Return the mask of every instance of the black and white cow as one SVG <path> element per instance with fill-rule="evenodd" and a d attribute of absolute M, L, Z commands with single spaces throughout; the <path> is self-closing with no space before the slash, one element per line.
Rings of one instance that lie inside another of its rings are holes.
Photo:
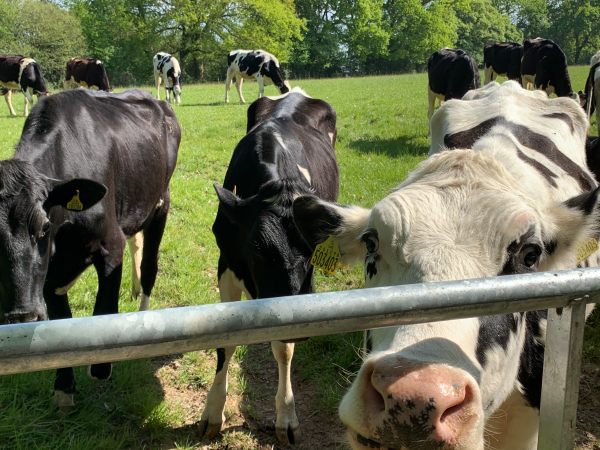
<path fill-rule="evenodd" d="M 157 99 L 160 99 L 160 88 L 161 80 L 164 81 L 166 98 L 167 102 L 171 102 L 170 96 L 171 90 L 173 93 L 174 99 L 177 104 L 181 104 L 181 86 L 180 82 L 181 70 L 178 60 L 170 54 L 163 52 L 159 52 L 153 56 L 153 63 L 155 83 L 157 92 Z"/>
<path fill-rule="evenodd" d="M 580 98 L 583 98 L 583 106 L 590 121 L 595 110 L 596 112 L 596 123 L 599 135 L 600 133 L 600 108 L 599 110 L 600 102 L 600 56 L 599 61 L 592 65 L 590 68 L 583 93 L 580 92 Z"/>
<path fill-rule="evenodd" d="M 591 57 L 590 62 L 590 66 L 592 66 L 598 63 L 600 63 L 600 50 L 597 52 Z"/>
<path fill-rule="evenodd" d="M 499 42 L 485 45 L 484 50 L 484 73 L 485 77 L 484 84 L 494 81 L 497 76 L 504 76 L 509 79 L 521 82 L 521 61 L 523 54 L 523 45 L 513 42 Z"/>
<path fill-rule="evenodd" d="M 99 59 L 93 58 L 72 58 L 67 63 L 64 83 L 64 89 L 70 89 L 79 87 L 83 87 L 105 91 L 110 91 L 110 87 L 108 77 L 104 65 Z"/>
<path fill-rule="evenodd" d="M 92 264 L 96 270 L 99 284 L 93 315 L 117 313 L 124 246 L 128 240 L 133 260 L 132 296 L 142 295 L 140 309 L 148 308 L 150 295 L 156 278 L 158 251 L 169 209 L 169 181 L 175 167 L 181 130 L 170 107 L 140 91 L 130 91 L 116 95 L 79 89 L 41 98 L 27 119 L 13 159 L 0 161 L 0 299 L 1 320 L 11 323 L 71 317 L 67 292 L 84 270 Z M 61 407 L 72 406 L 75 383 L 72 368 L 58 369 L 54 386 L 56 403 Z M 90 376 L 106 380 L 111 374 L 111 363 L 90 365 Z"/>
<path fill-rule="evenodd" d="M 469 90 L 478 88 L 480 84 L 479 70 L 474 59 L 464 51 L 460 49 L 453 49 L 445 48 L 433 53 L 428 60 L 428 99 L 429 103 L 428 114 L 428 120 L 433 115 L 436 98 L 441 102 L 454 98 L 461 98 Z"/>
<path fill-rule="evenodd" d="M 285 79 L 278 60 L 275 56 L 263 50 L 234 50 L 229 53 L 227 60 L 228 64 L 226 78 L 226 83 L 225 102 L 229 103 L 229 92 L 232 81 L 235 81 L 236 87 L 241 103 L 245 103 L 242 91 L 243 80 L 255 78 L 257 80 L 259 89 L 259 98 L 264 95 L 264 88 L 265 84 L 274 84 L 279 90 L 281 94 L 289 93 L 290 88 L 289 84 Z"/>
<path fill-rule="evenodd" d="M 529 89 L 531 85 L 536 89 L 544 90 L 549 95 L 553 93 L 560 97 L 563 96 L 577 99 L 577 94 L 573 92 L 567 67 L 567 62 L 565 54 L 559 46 L 551 40 L 538 37 L 524 40 L 523 47 L 523 55 L 521 63 L 521 71 L 522 85 Z"/>
<path fill-rule="evenodd" d="M 297 196 L 311 194 L 328 201 L 336 200 L 338 193 L 339 178 L 334 148 L 336 132 L 336 114 L 332 107 L 324 101 L 310 98 L 297 88 L 280 97 L 262 97 L 251 104 L 248 110 L 248 133 L 236 146 L 222 187 L 215 186 L 219 200 L 218 212 L 212 228 L 220 251 L 218 266 L 218 280 L 221 302 L 240 300 L 243 291 L 248 298 L 261 298 L 300 294 L 312 292 L 313 269 L 310 264 L 311 250 L 295 228 L 292 218 L 292 201 Z M 276 397 L 276 433 L 279 440 L 291 444 L 297 439 L 299 423 L 296 414 L 290 376 L 290 370 L 294 347 L 294 343 L 272 342 L 272 349 L 279 368 L 279 382 Z M 226 397 L 228 365 L 235 347 L 217 349 L 217 371 L 201 420 L 201 434 L 212 438 L 220 431 L 224 418 L 223 411 Z"/>
<path fill-rule="evenodd" d="M 578 247 L 589 238 L 598 239 L 598 186 L 586 165 L 585 149 L 587 120 L 581 107 L 569 98 L 548 99 L 544 92 L 523 90 L 517 82 L 508 81 L 503 84 L 492 83 L 468 93 L 462 100 L 449 100 L 432 117 L 430 155 L 396 189 L 370 209 L 337 205 L 309 195 L 295 198 L 293 206 L 294 221 L 312 247 L 331 235 L 345 260 L 364 262 L 366 287 L 487 277 L 598 264 L 598 253 L 577 256 Z M 528 312 L 377 329 L 368 332 L 366 359 L 338 409 L 353 449 L 536 450 L 546 319 L 546 311 Z"/>
<path fill-rule="evenodd" d="M 29 111 L 29 103 L 33 104 L 33 94 L 39 96 L 48 94 L 44 79 L 38 64 L 32 58 L 28 58 L 20 55 L 0 55 L 0 95 L 4 96 L 11 116 L 15 116 L 16 114 L 11 102 L 12 90 L 20 90 L 24 95 L 24 116 L 27 116 Z"/>

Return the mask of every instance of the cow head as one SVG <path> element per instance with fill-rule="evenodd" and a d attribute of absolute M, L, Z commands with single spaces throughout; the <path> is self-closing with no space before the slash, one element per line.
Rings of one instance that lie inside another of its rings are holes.
<path fill-rule="evenodd" d="M 264 184 L 256 195 L 243 199 L 239 198 L 235 193 L 215 185 L 219 201 L 219 210 L 235 228 L 235 236 L 221 235 L 222 231 L 216 221 L 213 230 L 219 247 L 233 246 L 232 251 L 243 257 L 250 272 L 249 288 L 251 296 L 261 298 L 298 294 L 310 292 L 312 287 L 312 269 L 309 263 L 310 250 L 299 234 L 293 223 L 291 206 L 294 197 L 311 191 L 308 187 L 296 181 L 277 180 Z"/>
<path fill-rule="evenodd" d="M 598 190 L 561 203 L 535 197 L 491 155 L 471 150 L 443 151 L 423 162 L 399 187 L 369 210 L 329 203 L 312 196 L 301 196 L 293 201 L 294 222 L 312 247 L 332 235 L 337 243 L 344 261 L 364 261 L 365 285 L 370 287 L 515 274 L 560 267 L 574 267 L 577 245 L 596 229 Z M 516 315 L 475 318 L 370 330 L 371 354 L 367 357 L 339 408 L 352 448 L 364 450 L 376 448 L 482 450 L 490 444 L 484 439 L 484 429 L 491 417 L 502 412 L 499 408 L 520 389 L 519 364 L 526 331 L 525 315 Z M 535 338 L 543 344 L 542 323 Z"/>
<path fill-rule="evenodd" d="M 49 211 L 56 205 L 75 212 L 82 211 L 94 205 L 105 195 L 106 187 L 90 180 L 76 179 L 65 182 L 50 179 L 41 174 L 29 163 L 17 160 L 0 161 L 0 322 L 14 323 L 41 320 L 47 317 L 43 296 L 43 287 L 52 248 L 53 235 L 60 223 L 52 223 Z"/>

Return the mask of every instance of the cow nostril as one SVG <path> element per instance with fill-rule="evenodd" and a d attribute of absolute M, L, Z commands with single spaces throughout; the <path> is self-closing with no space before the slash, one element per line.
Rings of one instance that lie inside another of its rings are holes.
<path fill-rule="evenodd" d="M 458 394 L 453 400 L 446 405 L 446 409 L 441 414 L 439 421 L 443 424 L 449 419 L 461 413 L 464 409 L 471 401 L 473 397 L 472 390 L 468 384 L 461 387 L 463 388 L 458 388 Z"/>
<path fill-rule="evenodd" d="M 363 392 L 365 403 L 370 406 L 370 410 L 379 413 L 385 411 L 385 400 L 384 396 L 385 392 L 380 392 L 380 388 L 377 387 L 382 383 L 378 382 L 378 377 L 374 370 L 374 366 L 371 366 L 365 375 L 365 379 L 369 381 L 365 383 L 365 388 Z"/>

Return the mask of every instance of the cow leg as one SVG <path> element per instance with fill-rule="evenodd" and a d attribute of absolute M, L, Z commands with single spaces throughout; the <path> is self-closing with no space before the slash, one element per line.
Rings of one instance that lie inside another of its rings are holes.
<path fill-rule="evenodd" d="M 278 387 L 276 397 L 276 434 L 279 441 L 284 444 L 295 444 L 299 439 L 299 423 L 296 415 L 294 399 L 291 382 L 291 366 L 294 350 L 294 343 L 287 343 L 276 341 L 271 343 L 273 353 L 278 365 Z"/>
<path fill-rule="evenodd" d="M 493 70 L 491 66 L 484 68 L 484 84 L 488 84 L 489 82 L 493 81 Z"/>
<path fill-rule="evenodd" d="M 155 77 L 156 95 L 158 100 L 160 100 L 160 89 L 161 79 L 159 74 L 157 73 L 155 73 Z"/>
<path fill-rule="evenodd" d="M 170 91 L 169 89 L 165 87 L 165 95 L 166 99 L 169 104 L 171 103 L 171 98 Z"/>
<path fill-rule="evenodd" d="M 428 121 L 430 121 L 434 111 L 436 96 L 436 94 L 429 87 L 428 92 Z"/>
<path fill-rule="evenodd" d="M 259 90 L 259 94 L 258 97 L 260 98 L 264 96 L 264 79 L 262 76 L 258 76 L 257 79 L 258 86 Z"/>
<path fill-rule="evenodd" d="M 127 240 L 131 256 L 132 264 L 131 278 L 132 282 L 131 291 L 131 296 L 134 301 L 139 297 L 141 290 L 141 265 L 143 245 L 144 240 L 142 232 L 138 232 Z"/>
<path fill-rule="evenodd" d="M 11 116 L 16 116 L 16 114 L 12 105 L 12 101 L 11 100 L 12 96 L 12 92 L 9 88 L 4 96 L 5 98 L 5 100 L 9 109 L 9 112 Z"/>
<path fill-rule="evenodd" d="M 28 116 L 29 112 L 29 104 L 33 105 L 33 101 L 32 90 L 31 88 L 26 88 L 28 89 L 23 90 L 24 98 L 24 117 Z"/>
<path fill-rule="evenodd" d="M 236 79 L 236 88 L 240 99 L 240 103 L 243 104 L 245 104 L 245 100 L 242 93 L 242 89 L 243 79 L 241 76 L 237 76 Z"/>
<path fill-rule="evenodd" d="M 220 431 L 223 423 L 225 421 L 224 408 L 227 394 L 228 382 L 228 368 L 231 358 L 235 351 L 235 347 L 217 348 L 217 364 L 215 378 L 206 399 L 206 404 L 199 423 L 199 431 L 200 435 L 210 439 L 214 438 Z M 225 263 L 220 258 L 219 263 L 219 268 L 223 271 L 219 277 L 218 282 L 221 302 L 235 301 L 240 300 L 243 288 L 242 284 L 231 270 L 225 267 Z"/>
<path fill-rule="evenodd" d="M 225 86 L 225 103 L 229 103 L 229 92 L 231 87 L 232 81 L 232 75 L 230 71 L 228 70 L 226 75 Z"/>
<path fill-rule="evenodd" d="M 97 315 L 114 314 L 118 313 L 118 304 L 119 294 L 122 272 L 122 259 L 125 243 L 125 238 L 121 233 L 121 229 L 117 229 L 111 232 L 116 236 L 111 241 L 105 242 L 102 254 L 98 254 L 94 255 L 93 262 L 98 278 L 98 290 L 93 315 Z M 111 377 L 112 365 L 109 361 L 108 363 L 101 363 L 89 365 L 88 374 L 91 378 L 101 380 L 106 380 Z"/>
<path fill-rule="evenodd" d="M 150 296 L 155 283 L 158 271 L 158 256 L 160 244 L 166 224 L 170 203 L 169 191 L 164 194 L 162 204 L 157 209 L 153 218 L 143 231 L 143 250 L 141 264 L 141 279 L 142 297 L 140 303 L 140 311 L 149 309 L 150 303 Z"/>

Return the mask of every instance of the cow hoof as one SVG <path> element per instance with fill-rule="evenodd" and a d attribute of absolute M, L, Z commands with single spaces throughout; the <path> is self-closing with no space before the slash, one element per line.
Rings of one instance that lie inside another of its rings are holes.
<path fill-rule="evenodd" d="M 112 363 L 101 363 L 99 364 L 94 364 L 89 366 L 87 371 L 88 375 L 91 379 L 100 380 L 107 380 L 111 378 L 112 372 Z"/>
<path fill-rule="evenodd" d="M 137 300 L 140 295 L 141 291 L 141 290 L 134 288 L 132 288 L 131 291 L 131 299 L 135 301 L 136 300 Z"/>
<path fill-rule="evenodd" d="M 300 441 L 300 431 L 298 427 L 293 428 L 290 424 L 287 428 L 276 428 L 276 435 L 279 442 L 284 445 L 294 445 Z"/>
<path fill-rule="evenodd" d="M 72 411 L 75 405 L 74 398 L 74 393 L 67 393 L 63 391 L 55 390 L 54 395 L 53 402 L 58 408 L 61 412 L 66 413 Z"/>
<path fill-rule="evenodd" d="M 208 420 L 201 420 L 198 425 L 200 437 L 208 439 L 212 439 L 216 437 L 221 431 L 222 423 L 213 424 L 208 422 Z"/>

